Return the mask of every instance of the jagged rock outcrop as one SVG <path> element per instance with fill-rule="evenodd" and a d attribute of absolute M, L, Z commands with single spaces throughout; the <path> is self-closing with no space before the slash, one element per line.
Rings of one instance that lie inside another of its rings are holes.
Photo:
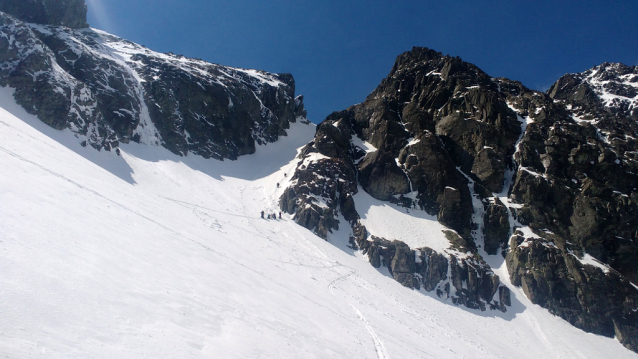
<path fill-rule="evenodd" d="M 471 221 L 474 213 L 469 176 L 475 170 L 486 180 L 477 186 L 487 193 L 486 185 L 501 189 L 508 162 L 504 156 L 513 154 L 513 150 L 506 150 L 508 142 L 512 145 L 520 135 L 521 128 L 515 113 L 507 107 L 504 96 L 486 96 L 471 91 L 480 83 L 496 93 L 499 87 L 491 83 L 490 78 L 474 66 L 426 49 L 415 49 L 413 53 L 400 56 L 390 76 L 363 103 L 333 114 L 318 126 L 314 140 L 302 150 L 293 180 L 280 200 L 281 209 L 292 214 L 297 222 L 325 239 L 331 230 L 338 228 L 340 215 L 353 227 L 352 246 L 365 252 L 374 267 L 386 266 L 396 281 L 409 288 L 425 288 L 468 308 L 506 310 L 509 292 L 478 254 L 471 231 L 476 225 Z M 430 248 L 411 248 L 404 242 L 372 237 L 360 221 L 354 200 L 359 186 L 374 198 L 425 211 L 451 229 L 440 235 L 449 237 L 450 249 L 440 253 Z M 457 112 L 475 106 L 478 110 L 469 112 L 463 122 L 475 122 L 471 136 L 457 131 Z M 505 122 L 511 130 L 509 139 L 496 132 Z M 366 152 L 357 142 L 366 141 L 375 148 Z M 446 98 L 449 93 L 467 97 L 463 100 Z"/>
<path fill-rule="evenodd" d="M 356 169 L 350 153 L 354 149 L 349 145 L 351 138 L 351 134 L 345 124 L 337 121 L 335 126 L 332 122 L 325 122 L 317 126 L 315 140 L 307 145 L 300 153 L 297 168 L 291 180 L 292 185 L 287 188 L 280 199 L 280 208 L 287 213 L 295 214 L 295 219 L 297 223 L 313 231 L 322 238 L 326 238 L 328 231 L 338 228 L 339 222 L 337 218 L 340 213 L 348 221 L 353 223 L 360 217 L 355 209 L 352 196 L 358 192 L 356 180 Z"/>
<path fill-rule="evenodd" d="M 87 22 L 87 8 L 85 4 L 85 0 L 0 0 L 0 12 L 4 12 L 26 22 L 47 25 L 63 26 L 71 28 L 86 28 L 89 26 Z"/>
<path fill-rule="evenodd" d="M 508 107 L 507 94 L 500 92 L 501 85 L 475 66 L 425 48 L 416 48 L 400 56 L 390 74 L 363 103 L 330 115 L 319 128 L 312 145 L 316 151 L 332 159 L 339 158 L 344 164 L 358 163 L 353 169 L 358 175 L 358 183 L 372 196 L 381 200 L 404 201 L 406 206 L 417 206 L 432 215 L 438 215 L 440 221 L 471 241 L 473 206 L 467 176 L 471 175 L 484 188 L 499 192 L 503 187 L 505 171 L 513 166 L 514 145 L 521 134 L 521 126 L 514 111 Z M 366 154 L 362 149 L 347 141 L 354 136 L 371 144 L 377 150 Z M 413 191 L 412 201 L 405 195 Z"/>
<path fill-rule="evenodd" d="M 638 66 L 628 66 L 618 63 L 605 63 L 582 73 L 564 75 L 547 91 L 551 98 L 563 102 L 578 117 L 584 117 L 581 121 L 596 121 L 596 127 L 612 130 L 620 128 L 624 130 L 631 128 L 635 130 L 638 117 Z"/>
<path fill-rule="evenodd" d="M 367 155 L 358 165 L 361 186 L 375 198 L 388 201 L 396 195 L 406 194 L 410 192 L 410 186 L 406 174 L 399 168 L 392 155 L 382 150 L 378 150 Z"/>
<path fill-rule="evenodd" d="M 510 236 L 510 231 L 511 227 L 509 217 L 509 212 L 506 206 L 502 203 L 498 197 L 495 197 L 493 202 L 488 205 L 485 212 L 484 220 L 484 248 L 487 253 L 493 255 L 497 254 L 500 249 L 504 249 L 508 243 Z"/>
<path fill-rule="evenodd" d="M 345 123 L 348 131 L 377 148 L 358 163 L 359 182 L 367 192 L 377 199 L 390 200 L 411 191 L 416 192 L 414 204 L 433 214 L 438 214 L 443 222 L 470 240 L 473 206 L 466 175 L 477 173 L 476 178 L 483 187 L 496 191 L 502 190 L 505 170 L 513 165 L 511 159 L 515 143 L 521 132 L 521 127 L 515 113 L 508 107 L 506 94 L 499 92 L 500 85 L 479 69 L 456 58 L 445 56 L 428 49 L 417 48 L 400 56 L 390 74 L 363 103 L 329 116 L 326 122 Z M 342 146 L 341 153 L 359 153 L 351 147 Z M 335 157 L 333 153 L 322 151 L 327 157 Z M 331 138 L 331 133 L 327 132 L 324 136 Z M 319 142 L 320 137 L 316 135 L 315 142 Z"/>
<path fill-rule="evenodd" d="M 525 239 L 515 235 L 510 244 L 510 251 L 507 256 L 507 264 L 513 284 L 522 287 L 525 293 L 533 302 L 542 306 L 579 328 L 593 333 L 611 337 L 618 335 L 619 341 L 631 349 L 637 350 L 635 339 L 635 325 L 638 321 L 638 298 L 637 291 L 628 280 L 617 272 L 601 264 L 597 266 L 582 263 L 568 248 L 561 249 L 552 241 L 541 239 Z"/>
<path fill-rule="evenodd" d="M 100 149 L 110 150 L 122 143 L 133 141 L 151 145 L 162 145 L 176 154 L 185 155 L 190 152 L 207 158 L 234 159 L 241 155 L 254 153 L 256 144 L 276 141 L 297 118 L 305 116 L 302 98 L 295 98 L 295 82 L 290 74 L 273 74 L 260 71 L 231 68 L 177 55 L 156 53 L 144 47 L 97 30 L 87 29 L 76 30 L 65 27 L 28 24 L 4 13 L 0 13 L 0 85 L 15 89 L 14 97 L 25 109 L 56 129 L 71 129 L 82 143 Z"/>
<path fill-rule="evenodd" d="M 479 248 L 490 254 L 506 255 L 513 284 L 522 285 L 529 299 L 585 330 L 617 338 L 630 349 L 637 350 L 633 334 L 638 328 L 633 312 L 638 292 L 629 282 L 638 282 L 638 177 L 637 134 L 638 69 L 618 64 L 604 64 L 582 74 L 565 75 L 546 93 L 536 92 L 508 79 L 490 77 L 475 66 L 428 49 L 416 48 L 399 56 L 390 74 L 364 102 L 331 115 L 322 123 L 313 142 L 307 146 L 305 154 L 321 153 L 323 163 L 341 163 L 348 171 L 347 181 L 354 181 L 344 202 L 334 201 L 330 214 L 334 220 L 346 207 L 353 230 L 352 246 L 364 250 L 374 267 L 387 266 L 395 279 L 407 287 L 436 291 L 441 296 L 451 296 L 454 302 L 474 308 L 484 306 L 504 310 L 511 301 L 509 290 L 488 274 L 478 271 L 465 272 L 462 252 L 480 264 Z M 356 184 L 374 197 L 414 210 L 422 209 L 449 228 L 450 253 L 438 253 L 430 248 L 408 249 L 420 254 L 414 262 L 414 273 L 405 243 L 371 237 L 356 215 Z M 516 231 L 516 247 L 509 239 L 518 227 L 527 227 L 526 236 Z M 604 264 L 609 271 L 598 270 L 586 257 Z M 328 191 L 325 198 L 336 196 Z"/>
<path fill-rule="evenodd" d="M 322 238 L 326 238 L 328 230 L 338 229 L 339 222 L 336 218 L 339 208 L 346 219 L 355 220 L 358 216 L 354 210 L 354 203 L 351 196 L 357 192 L 356 186 L 353 186 L 355 174 L 353 170 L 342 162 L 328 159 L 303 159 L 300 163 L 301 169 L 295 172 L 292 180 L 295 184 L 287 188 L 280 199 L 280 206 L 283 211 L 294 214 L 297 223 L 313 231 Z"/>
<path fill-rule="evenodd" d="M 512 305 L 509 301 L 509 289 L 500 285 L 499 277 L 495 275 L 486 263 L 476 254 L 464 255 L 459 252 L 455 254 L 445 253 L 438 253 L 430 248 L 418 248 L 413 250 L 402 241 L 391 241 L 373 236 L 369 238 L 358 236 L 354 240 L 354 245 L 367 255 L 370 262 L 375 268 L 387 267 L 393 278 L 404 286 L 410 288 L 418 289 L 422 288 L 429 292 L 434 291 L 440 297 L 451 298 L 454 304 L 464 305 L 469 308 L 485 310 L 488 308 L 506 311 L 506 307 Z M 493 298 L 498 290 L 500 294 L 498 301 Z M 462 241 L 462 237 L 457 238 Z"/>
<path fill-rule="evenodd" d="M 399 56 L 390 74 L 364 102 L 349 109 L 353 114 L 353 127 L 358 136 L 398 159 L 398 163 L 408 176 L 413 190 L 417 191 L 418 204 L 433 214 L 437 212 L 444 223 L 468 238 L 472 225 L 472 202 L 465 175 L 474 175 L 481 185 L 493 192 L 500 192 L 503 187 L 505 170 L 512 166 L 511 157 L 514 151 L 514 145 L 521 132 L 521 127 L 515 113 L 508 107 L 507 96 L 500 91 L 499 84 L 475 66 L 428 49 L 416 48 Z M 395 193 L 386 193 L 385 197 L 373 194 L 377 198 L 387 197 Z M 458 190 L 456 194 L 450 192 L 450 188 Z"/>
<path fill-rule="evenodd" d="M 443 146 L 439 137 L 427 130 L 400 151 L 398 161 L 402 166 L 411 181 L 411 188 L 417 192 L 418 207 L 433 215 L 440 214 L 442 222 L 461 233 L 467 237 L 469 233 L 472 211 L 472 207 L 466 178 L 458 171 L 451 157 Z"/>
<path fill-rule="evenodd" d="M 547 139 L 536 147 L 548 169 L 544 171 L 549 182 L 565 183 L 563 188 L 570 187 L 569 194 L 558 203 L 550 203 L 549 210 L 562 212 L 558 220 L 567 225 L 561 227 L 562 234 L 583 251 L 606 263 L 634 282 L 638 282 L 638 246 L 637 240 L 638 217 L 632 214 L 637 213 L 638 179 L 638 121 L 638 67 L 606 63 L 580 74 L 568 74 L 561 78 L 548 92 L 557 105 L 563 106 L 569 113 L 567 117 L 536 130 Z M 528 215 L 529 219 L 551 229 L 551 223 L 542 222 L 540 216 Z"/>
<path fill-rule="evenodd" d="M 437 289 L 437 295 L 442 296 L 444 292 L 438 285 L 447 278 L 448 274 L 449 262 L 447 257 L 429 248 L 421 248 L 417 256 L 418 260 L 417 267 L 417 273 L 420 277 L 422 286 L 426 291 L 430 292 Z"/>
<path fill-rule="evenodd" d="M 539 236 L 551 237 L 551 245 L 529 238 L 518 238 L 524 245 L 516 247 L 512 243 L 507 257 L 512 282 L 522 285 L 527 295 L 533 302 L 543 306 L 582 329 L 607 336 L 616 336 L 628 348 L 638 351 L 635 341 L 631 340 L 638 327 L 633 305 L 638 299 L 638 291 L 628 281 L 638 282 L 638 223 L 636 194 L 638 182 L 636 157 L 638 128 L 635 118 L 638 82 L 637 69 L 619 64 L 604 64 L 580 74 L 564 75 L 548 92 L 549 101 L 538 102 L 535 106 L 520 100 L 513 105 L 528 124 L 515 156 L 518 167 L 510 197 L 524 206 L 516 211 L 518 221 L 536 231 Z M 592 263 L 604 263 L 605 272 L 595 267 Z M 586 257 L 595 262 L 581 262 Z"/>

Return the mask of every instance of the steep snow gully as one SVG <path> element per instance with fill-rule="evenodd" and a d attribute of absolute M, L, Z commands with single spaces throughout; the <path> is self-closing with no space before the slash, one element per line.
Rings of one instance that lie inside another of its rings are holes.
<path fill-rule="evenodd" d="M 0 89 L 0 358 L 10 358 L 224 357 L 238 358 L 638 358 L 615 340 L 583 332 L 528 301 L 521 291 L 512 287 L 513 307 L 505 314 L 495 311 L 481 312 L 459 307 L 427 293 L 406 289 L 347 247 L 349 225 L 322 240 L 284 216 L 281 220 L 261 220 L 259 211 L 278 212 L 277 199 L 295 167 L 297 150 L 312 138 L 315 126 L 297 122 L 279 142 L 257 147 L 257 153 L 234 161 L 206 160 L 193 154 L 180 158 L 165 149 L 132 143 L 121 145 L 121 155 L 81 147 L 70 131 L 55 131 L 14 104 L 10 89 Z M 494 258 L 487 258 L 503 280 L 509 278 Z"/>

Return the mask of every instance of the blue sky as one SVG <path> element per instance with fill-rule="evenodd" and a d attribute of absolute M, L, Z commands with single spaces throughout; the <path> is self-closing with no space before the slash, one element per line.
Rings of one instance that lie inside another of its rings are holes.
<path fill-rule="evenodd" d="M 638 65 L 638 0 L 604 1 L 487 0 L 421 1 L 388 0 L 342 1 L 271 0 L 266 1 L 224 0 L 88 0 L 90 26 L 102 29 L 160 52 L 172 52 L 228 66 L 262 69 L 273 72 L 291 72 L 297 81 L 297 94 L 304 94 L 309 117 L 314 122 L 320 122 L 330 113 L 363 101 L 389 72 L 397 55 L 416 46 L 425 46 L 475 64 L 494 77 L 508 77 L 534 89 L 545 90 L 564 73 L 580 72 L 606 61 Z"/>

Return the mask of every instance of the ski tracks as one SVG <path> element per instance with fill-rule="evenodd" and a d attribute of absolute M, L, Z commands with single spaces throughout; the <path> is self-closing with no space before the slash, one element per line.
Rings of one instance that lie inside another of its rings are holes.
<path fill-rule="evenodd" d="M 358 271 L 348 266 L 345 266 L 338 262 L 335 263 L 338 264 L 338 265 L 349 269 L 351 271 L 350 272 L 335 279 L 331 282 L 329 283 L 328 287 L 330 291 L 330 292 L 334 294 L 333 290 L 336 284 L 341 281 L 345 280 L 354 274 Z"/>
<path fill-rule="evenodd" d="M 360 312 L 358 308 L 353 305 L 351 305 L 354 310 L 359 318 L 363 323 L 366 329 L 369 333 L 372 339 L 378 359 L 389 359 L 389 357 L 382 342 L 379 338 L 374 330 L 364 315 Z"/>

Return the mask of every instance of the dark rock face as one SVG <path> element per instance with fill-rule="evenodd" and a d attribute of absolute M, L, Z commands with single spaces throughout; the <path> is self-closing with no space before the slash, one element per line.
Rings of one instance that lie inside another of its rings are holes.
<path fill-rule="evenodd" d="M 416 48 L 399 56 L 390 74 L 364 102 L 329 116 L 318 129 L 314 142 L 308 145 L 306 154 L 321 153 L 325 164 L 339 163 L 351 186 L 343 200 L 335 201 L 330 216 L 343 212 L 353 229 L 352 245 L 367 254 L 374 267 L 387 266 L 397 281 L 410 288 L 422 288 L 453 298 L 454 302 L 473 308 L 505 309 L 511 301 L 509 290 L 494 279 L 486 265 L 484 273 L 464 264 L 470 259 L 480 264 L 479 248 L 489 254 L 507 253 L 508 268 L 514 285 L 522 285 L 527 297 L 584 330 L 619 338 L 624 345 L 636 351 L 635 335 L 638 325 L 634 310 L 637 292 L 628 282 L 638 283 L 638 145 L 638 68 L 606 63 L 583 73 L 563 76 L 546 94 L 533 91 L 512 80 L 491 78 L 475 66 L 428 49 Z M 397 242 L 373 238 L 361 224 L 352 197 L 358 184 L 373 197 L 415 210 L 423 210 L 454 231 L 445 232 L 451 246 L 450 253 L 437 253 L 430 248 L 410 249 L 417 254 L 414 273 L 405 272 L 412 265 L 406 248 Z M 607 274 L 579 258 L 594 258 L 610 268 Z M 511 245 L 510 234 L 525 225 L 536 235 L 528 238 L 517 232 Z M 366 151 L 354 144 L 364 140 L 374 149 Z M 343 193 L 336 190 L 326 198 L 337 198 Z M 303 197 L 288 196 L 303 204 Z"/>
<path fill-rule="evenodd" d="M 635 77 L 636 69 L 617 64 L 605 64 L 581 74 L 565 75 L 548 91 L 555 100 L 540 112 L 547 110 L 552 116 L 529 125 L 521 142 L 517 159 L 522 169 L 518 171 L 512 191 L 512 198 L 527 205 L 519 212 L 519 221 L 537 229 L 548 229 L 560 236 L 559 242 L 570 242 L 577 246 L 576 250 L 588 253 L 634 281 L 638 281 L 638 270 L 635 259 L 638 255 L 638 247 L 635 242 L 638 217 L 629 214 L 637 209 L 632 197 L 638 183 L 636 168 L 638 164 L 633 154 L 638 148 L 634 139 L 638 131 L 632 112 L 623 110 L 632 107 L 638 98 L 615 97 L 610 91 L 631 95 L 632 83 L 621 80 Z M 617 88 L 624 84 L 628 91 L 621 91 Z"/>
<path fill-rule="evenodd" d="M 340 212 L 348 220 L 358 220 L 358 215 L 354 209 L 354 203 L 351 196 L 357 192 L 356 186 L 352 186 L 355 175 L 352 169 L 340 162 L 327 159 L 322 159 L 317 161 L 305 160 L 306 164 L 300 164 L 305 168 L 296 171 L 292 179 L 298 184 L 287 188 L 280 200 L 280 208 L 287 213 L 295 214 L 295 219 L 298 224 L 313 231 L 322 238 L 326 238 L 328 230 L 339 229 L 336 217 Z"/>
<path fill-rule="evenodd" d="M 418 191 L 419 205 L 439 215 L 442 222 L 468 238 L 471 229 L 472 203 L 466 180 L 459 172 L 474 174 L 481 185 L 493 191 L 500 191 L 503 186 L 505 170 L 510 166 L 515 143 L 521 132 L 521 127 L 514 112 L 508 107 L 507 98 L 499 89 L 499 84 L 475 66 L 428 49 L 416 48 L 399 56 L 390 74 L 365 102 L 350 109 L 354 112 L 354 129 L 360 137 L 382 150 L 392 153 L 396 157 L 411 181 L 413 190 Z M 452 195 L 446 187 L 458 190 L 458 194 Z"/>
<path fill-rule="evenodd" d="M 87 8 L 84 0 L 0 0 L 0 11 L 11 15 L 25 22 L 47 25 L 65 26 L 71 28 L 85 28 L 89 26 L 87 22 Z"/>
<path fill-rule="evenodd" d="M 378 268 L 382 266 L 387 267 L 394 279 L 406 287 L 417 289 L 422 288 L 429 292 L 434 291 L 440 297 L 450 298 L 456 304 L 484 311 L 488 308 L 506 311 L 506 306 L 510 306 L 509 297 L 509 289 L 500 285 L 499 277 L 493 273 L 489 267 L 480 257 L 475 255 L 460 257 L 453 255 L 448 257 L 429 248 L 421 248 L 412 250 L 404 243 L 400 241 L 391 241 L 373 236 L 370 239 L 359 237 L 353 243 L 365 253 L 374 267 Z M 497 291 L 501 292 L 499 300 L 508 300 L 507 304 L 493 299 Z"/>
<path fill-rule="evenodd" d="M 625 65 L 617 63 L 605 63 L 579 74 L 567 74 L 560 79 L 548 90 L 548 94 L 554 99 L 565 103 L 584 121 L 596 121 L 596 127 L 602 126 L 614 128 L 621 127 L 636 129 L 636 123 L 626 119 L 638 120 L 638 109 L 636 105 L 638 98 L 638 67 Z"/>
<path fill-rule="evenodd" d="M 357 163 L 352 169 L 363 189 L 378 200 L 403 201 L 406 206 L 416 206 L 432 215 L 438 215 L 440 222 L 453 229 L 470 241 L 470 232 L 477 225 L 472 223 L 473 207 L 467 176 L 472 175 L 479 185 L 489 190 L 500 191 L 503 187 L 505 171 L 513 166 L 511 158 L 514 152 L 514 145 L 521 133 L 521 127 L 515 112 L 508 107 L 506 94 L 500 91 L 502 84 L 495 81 L 475 66 L 427 49 L 417 48 L 400 56 L 390 74 L 363 103 L 329 116 L 318 129 L 313 145 L 314 150 L 332 159 L 339 159 L 346 165 Z M 368 142 L 378 150 L 366 153 L 351 142 L 353 136 Z M 401 196 L 413 191 L 412 200 Z"/>
<path fill-rule="evenodd" d="M 584 330 L 617 338 L 630 349 L 638 351 L 633 335 L 638 327 L 635 312 L 627 308 L 638 299 L 638 292 L 628 283 L 638 281 L 637 208 L 634 194 L 638 185 L 636 158 L 638 127 L 635 121 L 637 68 L 616 64 L 604 64 L 580 74 L 565 75 L 548 92 L 552 102 L 532 108 L 529 103 L 517 102 L 515 106 L 520 115 L 533 119 L 521 141 L 515 157 L 519 166 L 510 197 L 524 206 L 516 211 L 519 222 L 536 230 L 539 236 L 548 238 L 545 242 L 533 238 L 519 239 L 523 246 L 510 245 L 508 264 L 513 283 L 521 285 L 529 298 Z M 579 261 L 585 254 L 609 266 L 609 274 Z"/>
<path fill-rule="evenodd" d="M 502 312 L 506 312 L 506 308 L 507 306 L 511 306 L 511 293 L 509 289 L 509 288 L 501 286 L 500 288 L 499 286 L 499 296 L 500 308 Z"/>
<path fill-rule="evenodd" d="M 494 192 L 501 192 L 503 188 L 503 181 L 505 169 L 500 163 L 502 159 L 492 148 L 486 147 L 479 151 L 473 165 L 471 172 L 477 176 L 490 191 Z"/>
<path fill-rule="evenodd" d="M 351 134 L 378 148 L 360 160 L 361 151 L 341 143 L 341 139 L 330 131 L 316 136 L 315 143 L 332 142 L 331 152 L 316 145 L 320 152 L 329 157 L 342 157 L 350 153 L 349 160 L 358 161 L 359 184 L 376 199 L 392 200 L 411 191 L 417 192 L 414 204 L 432 214 L 438 214 L 441 221 L 468 239 L 472 226 L 473 208 L 467 181 L 463 174 L 475 174 L 481 186 L 499 192 L 503 187 L 505 170 L 514 165 L 511 160 L 515 143 L 521 132 L 521 127 L 514 112 L 507 105 L 507 96 L 498 90 L 500 85 L 475 66 L 427 49 L 417 48 L 400 56 L 390 74 L 363 103 L 329 116 L 324 123 L 342 123 Z M 459 192 L 450 192 L 450 188 Z"/>
<path fill-rule="evenodd" d="M 122 143 L 133 141 L 151 145 L 161 145 L 181 156 L 190 152 L 207 158 L 234 159 L 241 155 L 254 153 L 256 144 L 272 142 L 285 135 L 290 123 L 305 115 L 302 99 L 294 96 L 295 84 L 290 74 L 272 74 L 261 71 L 230 68 L 172 54 L 160 54 L 117 37 L 89 29 L 73 30 L 65 27 L 29 25 L 4 14 L 0 14 L 0 69 L 0 85 L 15 88 L 15 100 L 28 111 L 56 129 L 68 128 L 76 134 L 80 141 L 97 149 L 111 150 Z"/>
<path fill-rule="evenodd" d="M 497 198 L 495 198 L 494 203 L 490 203 L 487 207 L 484 219 L 485 243 L 485 251 L 489 254 L 493 255 L 498 253 L 499 249 L 503 249 L 507 245 L 510 235 L 509 212 L 505 205 Z"/>
<path fill-rule="evenodd" d="M 448 267 L 449 263 L 446 257 L 429 248 L 424 248 L 420 250 L 419 261 L 417 268 L 417 272 L 420 276 L 423 287 L 426 291 L 430 292 L 436 289 L 440 282 L 446 279 L 448 274 Z M 438 293 L 437 294 L 442 295 L 442 292 Z"/>
<path fill-rule="evenodd" d="M 529 239 L 519 244 L 516 237 L 513 237 L 507 257 L 507 263 L 513 284 L 522 286 L 525 293 L 533 302 L 547 308 L 553 313 L 561 317 L 577 327 L 590 332 L 610 337 L 618 336 L 619 340 L 631 349 L 637 350 L 633 336 L 638 315 L 635 310 L 638 306 L 638 291 L 624 278 L 618 273 L 610 269 L 605 273 L 602 269 L 589 265 L 583 265 L 577 257 L 558 248 L 553 243 L 540 239 Z"/>
<path fill-rule="evenodd" d="M 369 100 L 372 110 L 366 106 L 357 106 L 331 115 L 318 127 L 314 140 L 303 149 L 291 184 L 280 199 L 280 209 L 295 215 L 295 221 L 326 239 L 330 230 L 339 228 L 339 215 L 349 222 L 353 230 L 351 247 L 361 249 L 376 268 L 387 267 L 393 278 L 406 287 L 436 292 L 439 297 L 450 298 L 453 303 L 481 310 L 493 309 L 506 310 L 506 304 L 493 299 L 496 292 L 509 293 L 489 267 L 480 257 L 470 235 L 471 221 L 473 210 L 467 178 L 456 168 L 455 162 L 438 135 L 428 130 L 413 135 L 387 104 L 370 96 Z M 392 241 L 371 236 L 360 221 L 353 198 L 359 185 L 374 198 L 395 202 L 411 208 L 418 207 L 432 215 L 437 214 L 440 222 L 455 230 L 446 234 L 450 241 L 450 252 L 438 253 L 430 248 L 413 249 L 401 241 Z M 375 151 L 367 153 L 355 143 L 362 138 L 379 148 Z M 416 190 L 416 200 L 403 196 Z M 372 120 L 363 121 L 366 116 Z"/>
<path fill-rule="evenodd" d="M 322 238 L 326 238 L 328 231 L 339 228 L 338 214 L 341 214 L 348 221 L 355 224 L 359 217 L 355 209 L 354 202 L 352 196 L 357 193 L 356 174 L 356 168 L 350 157 L 349 151 L 354 150 L 349 146 L 351 135 L 345 123 L 338 120 L 334 122 L 325 122 L 318 126 L 314 142 L 310 143 L 301 151 L 296 171 L 291 180 L 294 184 L 286 189 L 279 202 L 281 209 L 287 213 L 295 214 L 295 221 L 306 228 L 313 231 Z"/>
<path fill-rule="evenodd" d="M 638 159 L 636 155 L 638 148 L 638 126 L 636 109 L 638 105 L 638 67 L 606 63 L 580 74 L 570 74 L 563 77 L 548 91 L 557 104 L 569 110 L 569 117 L 560 119 L 552 127 L 540 126 L 535 131 L 546 140 L 536 145 L 547 168 L 547 179 L 557 187 L 562 183 L 564 189 L 570 188 L 568 197 L 559 201 L 550 201 L 547 210 L 557 212 L 556 219 L 562 224 L 561 229 L 563 236 L 586 252 L 615 269 L 634 282 L 638 282 L 638 249 L 636 228 L 638 224 L 638 217 L 629 213 L 636 213 L 635 194 L 638 190 Z M 531 215 L 531 220 L 539 222 L 539 226 L 550 228 L 551 222 L 536 215 Z"/>
<path fill-rule="evenodd" d="M 406 194 L 411 191 L 408 179 L 406 175 L 398 166 L 393 156 L 382 150 L 380 150 L 369 154 L 358 164 L 360 178 L 360 182 L 365 191 L 377 199 L 389 201 L 394 195 Z"/>
<path fill-rule="evenodd" d="M 459 216 L 460 213 L 463 213 L 464 205 L 462 201 L 461 193 L 458 189 L 450 187 L 445 187 L 443 193 L 439 194 L 437 198 L 437 203 L 440 207 L 438 217 L 439 222 L 451 228 L 456 229 L 467 237 L 467 230 L 465 226 L 466 224 L 463 217 Z"/>
<path fill-rule="evenodd" d="M 485 310 L 484 304 L 491 304 L 495 308 L 504 308 L 496 302 L 492 303 L 492 299 L 499 287 L 499 277 L 493 274 L 489 268 L 485 263 L 474 258 L 466 260 L 458 260 L 455 256 L 451 257 L 452 284 L 458 298 L 455 300 L 469 308 Z"/>

